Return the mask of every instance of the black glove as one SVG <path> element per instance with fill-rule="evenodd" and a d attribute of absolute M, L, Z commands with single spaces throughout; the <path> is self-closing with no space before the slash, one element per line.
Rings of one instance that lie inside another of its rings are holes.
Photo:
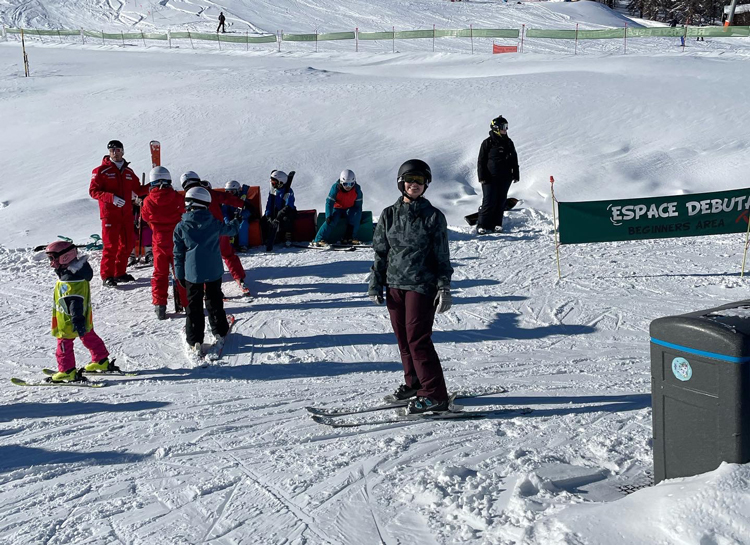
<path fill-rule="evenodd" d="M 271 221 L 271 226 L 272 224 L 273 228 L 277 229 L 279 228 L 280 220 L 277 218 Z"/>
<path fill-rule="evenodd" d="M 79 337 L 83 337 L 86 333 L 86 323 L 85 316 L 81 316 L 80 318 L 77 318 L 72 321 L 73 329 L 77 333 Z"/>
<path fill-rule="evenodd" d="M 246 200 L 243 206 L 244 209 L 251 212 L 251 214 L 254 214 L 253 206 L 251 202 L 252 201 Z"/>
<path fill-rule="evenodd" d="M 381 294 L 377 293 L 372 293 L 368 294 L 370 299 L 374 304 L 378 305 L 382 305 L 384 301 L 383 297 Z"/>
<path fill-rule="evenodd" d="M 326 217 L 325 222 L 328 226 L 329 225 L 333 222 L 333 218 L 331 217 Z"/>

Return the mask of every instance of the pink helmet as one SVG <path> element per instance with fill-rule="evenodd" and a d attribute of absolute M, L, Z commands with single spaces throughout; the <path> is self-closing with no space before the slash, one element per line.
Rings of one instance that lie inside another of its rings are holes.
<path fill-rule="evenodd" d="M 69 264 L 77 258 L 77 251 L 76 247 L 72 242 L 64 241 L 57 241 L 48 245 L 45 251 L 50 261 L 51 267 L 56 269 L 67 266 Z"/>

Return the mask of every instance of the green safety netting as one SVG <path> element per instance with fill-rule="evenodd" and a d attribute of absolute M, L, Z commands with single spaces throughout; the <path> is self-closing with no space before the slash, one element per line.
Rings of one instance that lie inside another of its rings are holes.
<path fill-rule="evenodd" d="M 520 34 L 518 29 L 474 29 L 470 31 L 472 37 L 506 38 L 518 38 Z M 463 34 L 463 37 L 469 37 L 470 34 Z M 469 32 L 468 30 L 462 30 L 463 33 Z"/>
<path fill-rule="evenodd" d="M 314 42 L 317 38 L 317 34 L 282 34 L 282 41 L 289 41 L 304 42 L 309 41 Z"/>
<path fill-rule="evenodd" d="M 527 29 L 525 34 L 526 38 L 539 38 L 562 39 L 575 39 L 576 35 L 576 30 L 562 30 L 540 29 Z"/>
<path fill-rule="evenodd" d="M 613 29 L 593 30 L 578 30 L 578 39 L 611 39 L 624 38 L 625 34 L 625 28 L 611 28 Z"/>
<path fill-rule="evenodd" d="M 612 28 L 595 30 L 526 29 L 526 38 L 571 39 L 612 39 L 650 37 L 734 37 L 750 37 L 750 26 L 736 26 L 724 27 L 711 26 L 701 27 Z M 399 31 L 359 32 L 356 36 L 361 40 L 398 40 L 448 37 L 469 38 L 519 38 L 519 29 L 477 29 L 434 29 Z M 31 36 L 75 36 L 81 34 L 87 37 L 105 40 L 168 40 L 168 34 L 131 32 L 127 33 L 104 33 L 100 31 L 78 30 L 23 29 L 24 34 Z M 209 33 L 172 32 L 171 39 L 189 39 L 249 44 L 250 43 L 274 43 L 278 38 L 274 35 L 250 36 Z M 335 32 L 318 34 L 282 34 L 282 40 L 304 42 L 342 40 L 350 40 L 355 38 L 355 32 Z M 21 34 L 21 29 L 15 28 L 5 28 L 7 34 Z"/>
<path fill-rule="evenodd" d="M 147 33 L 142 33 L 143 38 L 150 40 L 159 40 L 166 41 L 168 38 L 167 34 Z"/>
<path fill-rule="evenodd" d="M 318 34 L 317 41 L 323 41 L 346 40 L 352 40 L 356 37 L 354 32 L 335 32 L 333 33 L 328 33 Z"/>
<path fill-rule="evenodd" d="M 392 40 L 394 37 L 394 32 L 358 32 L 358 40 Z"/>
<path fill-rule="evenodd" d="M 429 38 L 433 38 L 433 29 L 423 30 L 399 31 L 395 31 L 395 39 L 414 39 Z"/>

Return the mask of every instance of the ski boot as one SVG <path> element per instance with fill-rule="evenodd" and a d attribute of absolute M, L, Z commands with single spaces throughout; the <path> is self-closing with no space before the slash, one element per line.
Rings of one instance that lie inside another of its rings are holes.
<path fill-rule="evenodd" d="M 117 282 L 114 277 L 108 277 L 103 280 L 103 286 L 108 287 L 115 287 L 117 286 Z"/>
<path fill-rule="evenodd" d="M 67 382 L 81 382 L 86 381 L 82 374 L 82 370 L 74 368 L 66 372 L 58 372 L 47 378 L 48 382 L 58 383 Z"/>
<path fill-rule="evenodd" d="M 410 387 L 405 384 L 401 384 L 398 388 L 394 393 L 389 395 L 385 396 L 384 400 L 390 403 L 407 400 L 416 397 L 417 393 L 420 388 L 419 386 L 415 387 Z"/>
<path fill-rule="evenodd" d="M 157 319 L 161 320 L 165 320 L 167 319 L 166 312 L 166 305 L 156 305 L 154 306 Z"/>
<path fill-rule="evenodd" d="M 494 232 L 499 233 L 503 232 L 503 228 L 500 224 L 499 226 L 495 226 L 494 231 Z"/>
<path fill-rule="evenodd" d="M 120 276 L 114 278 L 114 279 L 117 283 L 121 283 L 134 282 L 135 278 L 131 275 L 126 273 Z"/>
<path fill-rule="evenodd" d="M 285 235 L 285 241 L 284 243 L 286 247 L 291 247 L 292 245 L 292 233 L 290 232 L 286 232 Z"/>
<path fill-rule="evenodd" d="M 450 408 L 450 398 L 439 402 L 430 398 L 420 396 L 411 400 L 408 405 L 406 411 L 407 414 L 418 414 L 438 412 L 447 412 Z"/>
<path fill-rule="evenodd" d="M 483 235 L 488 233 L 488 230 L 484 228 L 480 227 L 477 227 L 476 231 L 477 235 Z"/>
<path fill-rule="evenodd" d="M 119 367 L 115 366 L 113 362 L 115 360 L 110 361 L 108 357 L 98 362 L 92 362 L 85 366 L 82 372 L 94 373 L 105 372 L 119 371 Z"/>

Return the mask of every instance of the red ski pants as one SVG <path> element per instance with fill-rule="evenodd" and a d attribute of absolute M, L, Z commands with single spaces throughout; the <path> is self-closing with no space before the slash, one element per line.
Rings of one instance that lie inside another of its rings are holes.
<path fill-rule="evenodd" d="M 448 396 L 441 364 L 431 338 L 435 313 L 434 298 L 417 292 L 392 288 L 388 288 L 386 295 L 386 302 L 394 332 L 396 336 L 404 370 L 405 384 L 410 387 L 420 387 L 417 394 L 438 401 L 446 400 Z"/>
<path fill-rule="evenodd" d="M 220 251 L 223 259 L 233 279 L 242 282 L 246 276 L 242 264 L 231 243 L 229 236 L 220 236 Z"/>
<path fill-rule="evenodd" d="M 121 276 L 127 273 L 127 263 L 131 253 L 135 245 L 135 237 L 131 223 L 124 225 L 113 223 L 108 223 L 105 219 L 102 222 L 102 239 L 103 247 L 100 271 L 100 275 L 102 279 Z"/>
<path fill-rule="evenodd" d="M 169 275 L 174 263 L 173 252 L 173 229 L 166 229 L 164 230 L 154 229 L 152 236 L 152 248 L 154 260 L 154 267 L 151 281 L 152 293 L 152 303 L 155 305 L 167 306 L 169 285 Z M 187 308 L 187 291 L 177 283 L 177 292 L 180 298 L 180 307 Z"/>
<path fill-rule="evenodd" d="M 63 372 L 67 372 L 76 367 L 76 363 L 74 351 L 74 339 L 58 338 L 57 344 L 56 357 L 58 364 L 58 371 Z M 92 329 L 80 338 L 83 344 L 89 351 L 91 355 L 91 361 L 98 362 L 108 357 L 109 353 L 100 337 Z"/>

